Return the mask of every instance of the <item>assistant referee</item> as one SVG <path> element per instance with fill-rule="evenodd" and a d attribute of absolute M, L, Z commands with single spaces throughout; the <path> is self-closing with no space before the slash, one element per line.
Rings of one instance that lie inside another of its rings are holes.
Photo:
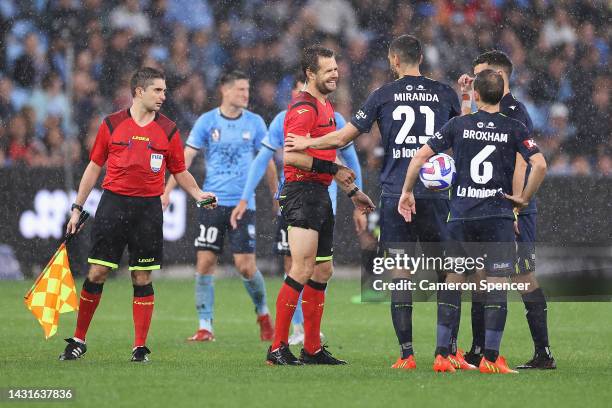
<path fill-rule="evenodd" d="M 175 123 L 159 112 L 165 99 L 166 87 L 164 73 L 145 66 L 134 73 L 130 83 L 133 99 L 131 108 L 108 115 L 101 124 L 90 157 L 90 161 L 81 179 L 76 199 L 71 209 L 71 217 L 67 226 L 67 232 L 74 233 L 83 205 L 97 181 L 105 164 L 107 168 L 102 187 L 104 191 L 97 209 L 92 232 L 92 248 L 88 259 L 90 270 L 81 290 L 76 330 L 73 337 L 65 340 L 69 342 L 59 360 L 74 360 L 80 358 L 87 350 L 85 341 L 88 328 L 101 298 L 104 283 L 111 269 L 116 269 L 127 244 L 129 255 L 129 265 L 134 289 L 133 312 L 135 335 L 131 361 L 146 362 L 150 351 L 145 345 L 154 305 L 154 294 L 150 272 L 162 268 L 163 246 L 163 215 L 160 197 L 164 190 L 166 168 L 173 174 L 178 184 L 196 200 L 212 199 L 215 194 L 203 192 L 185 166 L 182 142 Z"/>

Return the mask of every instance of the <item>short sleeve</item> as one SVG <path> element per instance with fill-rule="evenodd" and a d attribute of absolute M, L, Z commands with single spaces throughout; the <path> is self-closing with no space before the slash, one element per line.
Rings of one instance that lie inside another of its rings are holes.
<path fill-rule="evenodd" d="M 448 95 L 451 105 L 449 119 L 457 116 L 461 116 L 461 106 L 459 98 L 455 90 L 450 87 L 448 89 Z"/>
<path fill-rule="evenodd" d="M 334 113 L 336 124 L 336 130 L 338 130 L 344 128 L 346 125 L 346 121 L 342 115 L 338 112 L 336 112 Z"/>
<path fill-rule="evenodd" d="M 268 130 L 264 120 L 261 116 L 257 115 L 255 117 L 255 127 L 254 148 L 258 151 L 261 147 L 262 140 L 266 137 Z"/>
<path fill-rule="evenodd" d="M 357 113 L 352 116 L 351 123 L 362 133 L 368 133 L 376 120 L 378 116 L 379 104 L 379 91 L 374 91 L 367 99 L 363 106 L 359 109 Z"/>
<path fill-rule="evenodd" d="M 110 140 L 110 131 L 104 120 L 100 126 L 95 140 L 94 145 L 90 153 L 90 160 L 97 164 L 97 165 L 101 167 L 105 164 L 108 157 Z"/>
<path fill-rule="evenodd" d="M 261 144 L 271 150 L 276 151 L 284 146 L 284 142 L 283 127 L 285 116 L 285 112 L 280 112 L 272 121 L 269 127 L 267 136 L 262 140 Z"/>
<path fill-rule="evenodd" d="M 168 151 L 167 162 L 167 167 L 169 171 L 173 174 L 181 173 L 186 170 L 183 147 L 180 135 L 178 130 L 173 136 L 170 142 Z"/>
<path fill-rule="evenodd" d="M 443 127 L 430 138 L 427 143 L 435 153 L 439 153 L 447 150 L 452 147 L 453 143 L 453 127 L 455 120 L 451 119 L 450 121 L 446 123 Z"/>
<path fill-rule="evenodd" d="M 205 114 L 200 116 L 195 123 L 192 129 L 186 142 L 186 145 L 199 150 L 200 149 L 208 147 L 209 135 L 209 125 L 208 115 Z"/>
<path fill-rule="evenodd" d="M 297 104 L 288 110 L 285 120 L 287 133 L 291 133 L 300 136 L 307 136 L 315 126 L 317 115 L 314 107 L 309 104 L 305 104 Z"/>
<path fill-rule="evenodd" d="M 528 162 L 530 157 L 535 154 L 540 152 L 538 147 L 534 140 L 530 137 L 530 133 L 527 127 L 517 121 L 517 124 L 520 124 L 516 132 L 515 143 L 516 151 Z"/>

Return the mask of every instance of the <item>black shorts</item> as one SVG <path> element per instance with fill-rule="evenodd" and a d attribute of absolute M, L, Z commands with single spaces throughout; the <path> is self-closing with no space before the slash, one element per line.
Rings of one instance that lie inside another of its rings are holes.
<path fill-rule="evenodd" d="M 280 194 L 279 201 L 281 212 L 288 228 L 295 227 L 317 230 L 319 234 L 316 258 L 317 262 L 322 262 L 331 261 L 333 256 L 333 240 L 334 218 L 331 201 L 327 186 L 314 182 L 293 182 L 285 184 Z"/>
<path fill-rule="evenodd" d="M 199 213 L 199 224 L 200 229 L 199 234 L 195 239 L 194 244 L 196 250 L 208 250 L 217 254 L 222 253 L 226 231 L 227 232 L 232 253 L 237 254 L 241 254 L 246 253 L 250 254 L 255 252 L 255 240 L 256 236 L 255 219 L 255 211 L 247 209 L 242 218 L 238 223 L 237 228 L 233 229 L 230 223 L 230 217 L 234 207 L 228 206 L 219 206 L 213 209 L 208 209 L 200 208 Z"/>
<path fill-rule="evenodd" d="M 162 268 L 163 254 L 163 215 L 160 197 L 133 197 L 118 195 L 105 189 L 97 208 L 91 235 L 92 245 L 88 260 L 92 264 L 97 264 L 116 269 L 127 244 L 129 254 L 129 270 L 153 270 Z"/>
<path fill-rule="evenodd" d="M 535 272 L 536 260 L 536 250 L 535 246 L 536 236 L 536 224 L 537 214 L 533 213 L 528 214 L 519 214 L 518 219 L 519 235 L 516 236 L 517 246 L 517 265 L 516 272 L 519 274 L 526 274 Z"/>
<path fill-rule="evenodd" d="M 415 256 L 416 245 L 417 241 L 422 243 L 421 247 L 425 255 L 432 256 L 442 255 L 442 246 L 438 244 L 447 240 L 447 220 L 449 212 L 449 201 L 442 199 L 416 199 L 416 212 L 411 223 L 407 223 L 398 211 L 399 198 L 383 196 L 380 201 L 380 249 L 388 253 L 397 253 Z"/>
<path fill-rule="evenodd" d="M 514 271 L 516 259 L 516 247 L 513 220 L 508 218 L 489 218 L 478 220 L 464 220 L 452 221 L 448 223 L 449 241 L 446 245 L 446 255 L 451 258 L 468 257 L 473 259 L 480 258 L 488 276 L 497 277 L 509 277 Z M 466 274 L 474 273 L 475 268 L 466 271 Z"/>
<path fill-rule="evenodd" d="M 282 215 L 278 215 L 276 221 L 276 233 L 274 245 L 274 253 L 278 255 L 291 256 L 289 244 L 288 239 L 288 226 L 285 221 Z"/>

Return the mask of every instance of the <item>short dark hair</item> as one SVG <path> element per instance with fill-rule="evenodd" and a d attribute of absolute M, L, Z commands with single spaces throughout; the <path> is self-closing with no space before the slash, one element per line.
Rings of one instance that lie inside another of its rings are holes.
<path fill-rule="evenodd" d="M 222 86 L 228 84 L 237 80 L 249 80 L 249 77 L 243 71 L 237 70 L 233 70 L 225 72 L 221 75 L 221 76 L 219 80 L 219 85 Z"/>
<path fill-rule="evenodd" d="M 512 75 L 513 65 L 510 59 L 507 54 L 502 51 L 498 50 L 492 50 L 483 53 L 478 56 L 472 63 L 472 68 L 480 64 L 486 64 L 490 66 L 494 66 L 502 68 L 506 73 L 509 78 Z"/>
<path fill-rule="evenodd" d="M 330 58 L 334 57 L 334 51 L 328 48 L 324 47 L 320 45 L 314 45 L 308 47 L 304 49 L 302 53 L 301 63 L 302 71 L 305 78 L 307 70 L 309 70 L 316 73 L 319 69 L 319 57 Z"/>
<path fill-rule="evenodd" d="M 130 85 L 132 96 L 136 96 L 136 88 L 140 87 L 144 89 L 150 85 L 154 79 L 160 79 L 165 80 L 165 74 L 161 71 L 154 68 L 148 67 L 142 67 L 135 72 L 132 76 L 130 81 Z"/>
<path fill-rule="evenodd" d="M 414 36 L 406 34 L 393 39 L 389 47 L 389 53 L 392 54 L 398 55 L 402 63 L 412 65 L 420 63 L 422 55 L 422 47 L 420 41 Z"/>
<path fill-rule="evenodd" d="M 491 69 L 485 69 L 477 75 L 474 81 L 474 90 L 478 92 L 482 101 L 488 104 L 494 105 L 500 102 L 503 96 L 504 88 L 504 82 L 502 76 L 497 72 Z"/>
<path fill-rule="evenodd" d="M 292 88 L 295 88 L 299 82 L 305 83 L 306 82 L 302 73 L 303 72 L 296 72 L 293 78 L 292 84 Z"/>

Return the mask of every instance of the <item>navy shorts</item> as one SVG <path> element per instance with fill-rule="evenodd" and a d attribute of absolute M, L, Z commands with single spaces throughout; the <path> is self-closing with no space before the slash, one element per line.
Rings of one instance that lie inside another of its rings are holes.
<path fill-rule="evenodd" d="M 481 258 L 488 276 L 497 277 L 508 277 L 513 273 L 516 260 L 516 247 L 513 220 L 508 218 L 490 218 L 478 220 L 460 220 L 448 222 L 449 241 L 446 245 L 447 251 L 446 256 L 453 258 L 460 257 Z M 474 273 L 476 268 L 466 269 L 466 274 Z"/>
<path fill-rule="evenodd" d="M 535 244 L 536 240 L 536 229 L 537 213 L 531 213 L 529 214 L 519 214 L 518 219 L 519 235 L 516 236 L 517 248 L 517 268 L 516 272 L 520 274 L 526 274 L 535 272 L 536 250 Z"/>
<path fill-rule="evenodd" d="M 255 221 L 255 211 L 247 209 L 242 218 L 238 223 L 237 229 L 233 229 L 230 223 L 230 216 L 234 207 L 228 206 L 219 206 L 213 209 L 199 208 L 199 223 L 200 231 L 194 242 L 195 250 L 208 250 L 218 254 L 222 252 L 224 243 L 225 234 L 227 233 L 232 253 L 236 254 L 251 253 L 255 253 L 255 240 L 256 236 Z"/>
<path fill-rule="evenodd" d="M 291 256 L 289 244 L 288 239 L 288 226 L 285 221 L 282 215 L 278 215 L 276 221 L 276 230 L 274 246 L 274 253 L 278 255 Z"/>
<path fill-rule="evenodd" d="M 380 203 L 380 249 L 388 253 L 405 253 L 409 255 L 414 255 L 417 241 L 423 243 L 430 243 L 434 245 L 421 245 L 425 255 L 432 256 L 441 255 L 442 247 L 436 244 L 447 240 L 447 225 L 446 221 L 449 213 L 449 201 L 442 199 L 416 199 L 416 212 L 411 223 L 407 223 L 397 210 L 399 198 L 394 197 L 382 196 Z"/>

